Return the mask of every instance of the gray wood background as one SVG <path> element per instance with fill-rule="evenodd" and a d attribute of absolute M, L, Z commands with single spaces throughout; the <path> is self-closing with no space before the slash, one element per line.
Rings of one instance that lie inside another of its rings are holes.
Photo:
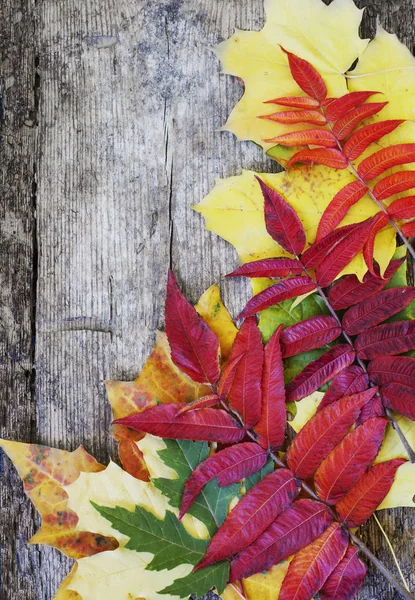
<path fill-rule="evenodd" d="M 275 167 L 252 145 L 236 143 L 232 135 L 216 133 L 240 94 L 238 83 L 218 73 L 221 69 L 210 47 L 232 34 L 234 28 L 261 28 L 264 19 L 261 0 L 12 0 L 0 0 L 1 101 L 0 300 L 0 436 L 73 450 L 80 442 L 99 459 L 106 462 L 115 450 L 107 432 L 111 417 L 102 382 L 106 378 L 131 379 L 137 375 L 152 346 L 155 329 L 163 323 L 163 301 L 167 266 L 172 266 L 193 301 L 236 263 L 233 249 L 204 230 L 201 218 L 189 209 L 212 188 L 215 178 L 240 173 L 240 167 L 271 170 Z M 0 518 L 0 597 L 5 600 L 51 600 L 71 562 L 53 549 L 25 545 L 36 527 L 34 513 L 8 460 L 1 463 Z M 359 7 L 367 6 L 362 34 L 374 35 L 376 16 L 413 50 L 415 15 L 413 0 L 358 0 Z M 415 590 L 413 563 L 414 514 L 397 510 L 382 514 L 382 522 L 395 547 L 405 573 Z M 398 598 L 383 578 L 371 569 L 360 600 Z M 373 551 L 395 572 L 390 553 L 376 525 L 371 522 L 362 534 Z M 224 296 L 234 310 L 237 285 L 223 284 Z"/>

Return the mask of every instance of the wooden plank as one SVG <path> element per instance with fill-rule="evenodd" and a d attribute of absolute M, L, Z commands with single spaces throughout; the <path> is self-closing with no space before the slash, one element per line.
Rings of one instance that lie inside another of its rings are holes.
<path fill-rule="evenodd" d="M 35 402 L 28 382 L 16 379 L 10 365 L 5 380 L 10 398 L 19 398 L 22 412 L 9 411 L 4 435 L 70 449 L 81 443 L 100 460 L 106 461 L 115 451 L 107 433 L 110 417 L 102 383 L 105 378 L 131 379 L 139 372 L 154 340 L 154 331 L 163 321 L 163 300 L 167 266 L 171 265 L 183 283 L 186 294 L 194 301 L 213 281 L 219 281 L 235 262 L 235 253 L 227 244 L 204 230 L 202 220 L 189 209 L 211 189 L 215 179 L 240 172 L 241 167 L 262 170 L 276 169 L 252 144 L 237 144 L 232 135 L 216 133 L 240 94 L 238 83 L 220 74 L 218 62 L 209 48 L 232 33 L 235 27 L 259 29 L 263 21 L 262 1 L 220 0 L 161 0 L 151 3 L 140 0 L 44 0 L 36 5 L 36 20 L 32 22 L 32 2 L 20 0 L 25 27 L 13 27 L 13 36 L 20 36 L 10 74 L 19 74 L 13 106 L 25 90 L 28 106 L 34 105 L 34 62 L 37 55 L 40 69 L 37 155 L 33 158 L 33 132 L 16 123 L 12 132 L 23 140 L 8 159 L 29 167 L 17 180 L 27 220 L 23 258 L 5 266 L 12 291 L 18 282 L 26 281 L 25 294 L 17 293 L 27 314 L 18 335 L 23 336 L 30 355 L 30 296 L 33 279 L 30 267 L 33 256 L 33 201 L 37 208 L 38 280 L 36 322 L 36 425 L 28 428 Z M 3 541 L 3 589 L 6 599 L 50 600 L 70 563 L 53 550 L 37 548 L 24 550 L 24 577 L 15 572 L 13 533 Z M 388 3 L 371 0 L 364 30 L 373 34 L 374 16 L 379 11 L 383 24 L 397 26 L 401 37 L 412 48 L 413 7 L 410 0 Z M 409 533 L 414 524 L 409 512 L 392 511 L 382 517 L 407 575 L 412 574 Z M 14 478 L 3 494 L 3 504 L 12 507 L 2 514 L 3 523 L 17 522 L 18 543 L 21 549 L 31 530 L 29 508 Z M 394 593 L 372 570 L 359 599 L 392 598 Z M 365 528 L 368 544 L 392 570 L 394 564 L 375 524 Z M 243 303 L 239 284 L 223 284 L 225 299 L 235 312 Z M 19 11 L 10 0 L 0 10 L 1 22 L 14 22 Z M 38 187 L 32 199 L 33 167 L 36 163 Z M 5 168 L 7 185 L 13 181 L 9 168 Z M 9 215 L 15 191 L 10 187 Z M 399 18 L 405 9 L 412 18 Z M 24 518 L 17 514 L 23 505 Z M 8 324 L 9 334 L 17 328 Z M 15 41 L 4 40 L 14 48 Z"/>

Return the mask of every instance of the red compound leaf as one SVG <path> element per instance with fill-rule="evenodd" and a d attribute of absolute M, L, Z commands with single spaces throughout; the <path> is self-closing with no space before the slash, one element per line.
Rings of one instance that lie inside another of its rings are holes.
<path fill-rule="evenodd" d="M 319 411 L 343 397 L 365 391 L 369 386 L 369 378 L 362 368 L 356 365 L 352 365 L 337 375 L 329 387 L 317 409 Z"/>
<path fill-rule="evenodd" d="M 323 501 L 329 504 L 337 504 L 357 482 L 374 460 L 378 453 L 388 420 L 374 417 L 355 429 L 344 438 L 324 460 L 317 470 L 314 479 L 318 495 Z"/>
<path fill-rule="evenodd" d="M 289 67 L 293 78 L 299 86 L 303 92 L 320 103 L 327 97 L 327 89 L 324 80 L 315 68 L 307 61 L 288 51 L 281 47 L 281 48 L 288 58 Z"/>
<path fill-rule="evenodd" d="M 395 194 L 412 189 L 415 185 L 415 171 L 405 171 L 399 172 L 386 177 L 377 183 L 373 189 L 373 193 L 378 200 L 383 200 Z"/>
<path fill-rule="evenodd" d="M 213 537 L 203 559 L 196 565 L 195 570 L 205 567 L 227 558 L 241 551 L 248 546 L 266 530 L 271 524 L 292 502 L 300 490 L 292 472 L 287 469 L 280 469 L 273 472 L 264 478 L 247 493 L 231 511 L 223 524 Z"/>
<path fill-rule="evenodd" d="M 409 237 L 415 237 L 415 221 L 414 221 L 407 223 L 403 224 L 401 230 L 404 236 Z"/>
<path fill-rule="evenodd" d="M 372 515 L 388 493 L 393 483 L 396 472 L 399 467 L 407 461 L 403 459 L 396 459 L 381 463 L 372 467 L 365 473 L 354 487 L 349 492 L 343 500 L 335 506 L 341 520 L 349 527 L 358 527 L 367 521 Z"/>
<path fill-rule="evenodd" d="M 303 254 L 301 260 L 302 264 L 307 268 L 314 268 L 320 265 L 330 252 L 343 240 L 352 232 L 358 228 L 362 223 L 354 223 L 337 229 L 336 229 L 311 245 Z"/>
<path fill-rule="evenodd" d="M 316 289 L 316 284 L 309 276 L 302 276 L 300 277 L 294 277 L 290 279 L 284 280 L 262 291 L 253 297 L 247 304 L 243 311 L 238 315 L 237 319 L 242 319 L 250 316 L 256 313 L 285 300 L 310 292 Z"/>
<path fill-rule="evenodd" d="M 280 326 L 273 335 L 265 347 L 264 356 L 264 365 L 262 377 L 262 404 L 261 417 L 255 428 L 255 430 L 258 435 L 258 442 L 263 448 L 267 448 L 277 449 L 283 445 L 285 436 L 286 420 L 285 388 L 280 341 L 282 327 Z"/>
<path fill-rule="evenodd" d="M 218 405 L 220 402 L 220 397 L 216 394 L 212 394 L 199 398 L 189 403 L 184 405 L 179 411 L 176 416 L 182 415 L 190 411 L 198 410 L 202 408 L 209 408 Z"/>
<path fill-rule="evenodd" d="M 412 420 L 415 420 L 415 389 L 402 383 L 394 382 L 390 382 L 381 387 L 381 394 L 384 405 L 407 417 Z"/>
<path fill-rule="evenodd" d="M 370 273 L 375 276 L 377 275 L 375 270 L 373 261 L 374 257 L 374 247 L 377 234 L 385 227 L 389 224 L 389 218 L 388 214 L 383 212 L 378 212 L 373 218 L 372 226 L 369 232 L 367 240 L 363 248 L 363 254 L 365 262 L 368 268 Z"/>
<path fill-rule="evenodd" d="M 237 422 L 224 411 L 210 408 L 205 408 L 178 416 L 180 405 L 176 404 L 166 404 L 152 407 L 142 412 L 115 420 L 114 423 L 129 427 L 134 430 L 170 439 L 186 439 L 204 441 L 213 441 L 225 444 L 235 443 L 241 440 L 245 434 L 245 429 L 239 426 Z"/>
<path fill-rule="evenodd" d="M 368 372 L 372 381 L 376 384 L 380 386 L 393 382 L 407 385 L 415 388 L 415 358 L 400 356 L 387 356 L 377 358 L 369 363 L 368 368 Z"/>
<path fill-rule="evenodd" d="M 382 103 L 371 103 L 360 106 L 350 111 L 336 122 L 332 130 L 337 139 L 342 140 L 349 136 L 362 121 L 378 113 L 389 103 L 384 102 Z"/>
<path fill-rule="evenodd" d="M 415 196 L 409 196 L 396 200 L 387 208 L 388 212 L 391 217 L 396 220 L 401 219 L 410 219 L 415 218 Z"/>
<path fill-rule="evenodd" d="M 316 110 L 302 110 L 298 111 L 284 111 L 258 117 L 265 120 L 269 120 L 283 124 L 290 124 L 309 123 L 315 125 L 325 125 L 327 121 L 323 114 Z"/>
<path fill-rule="evenodd" d="M 333 517 L 329 509 L 324 505 L 309 499 L 300 499 L 287 508 L 252 544 L 234 557 L 231 563 L 230 581 L 238 580 L 266 570 L 297 552 L 318 538 L 329 526 L 333 522 Z"/>
<path fill-rule="evenodd" d="M 415 321 L 411 321 L 407 320 L 380 325 L 369 330 L 361 334 L 357 337 L 354 345 L 359 358 L 367 360 L 372 360 L 378 357 L 383 356 L 400 354 L 415 348 Z"/>
<path fill-rule="evenodd" d="M 282 355 L 284 359 L 316 348 L 319 348 L 335 340 L 341 335 L 342 331 L 340 324 L 333 316 L 315 316 L 288 327 L 282 332 L 281 337 Z"/>
<path fill-rule="evenodd" d="M 278 278 L 285 277 L 289 275 L 298 275 L 303 273 L 304 269 L 300 261 L 296 259 L 284 258 L 271 258 L 250 262 L 245 264 L 226 276 L 227 277 L 240 277 L 238 276 L 254 278 Z"/>
<path fill-rule="evenodd" d="M 256 178 L 261 188 L 264 199 L 264 208 L 266 228 L 271 237 L 288 252 L 294 255 L 301 254 L 306 242 L 306 236 L 303 226 L 294 209 L 274 190 L 268 186 L 258 177 Z"/>
<path fill-rule="evenodd" d="M 384 321 L 388 318 L 396 314 L 408 306 L 415 297 L 415 288 L 402 287 L 400 288 L 392 288 L 381 291 L 375 295 L 348 309 L 343 316 L 342 323 L 344 330 L 350 335 L 357 335 Z"/>
<path fill-rule="evenodd" d="M 314 98 L 304 97 L 282 97 L 264 102 L 264 104 L 274 104 L 296 108 L 301 108 L 305 109 L 310 108 L 318 108 L 320 105 L 319 101 L 315 100 Z"/>
<path fill-rule="evenodd" d="M 405 121 L 400 120 L 387 120 L 368 125 L 360 129 L 351 136 L 346 142 L 343 147 L 343 151 L 349 160 L 352 161 L 356 159 L 373 143 L 379 140 L 384 136 L 395 130 L 398 126 Z"/>
<path fill-rule="evenodd" d="M 353 347 L 348 344 L 341 344 L 335 346 L 318 358 L 307 365 L 303 371 L 293 379 L 286 389 L 287 401 L 298 401 L 308 396 L 320 387 L 335 377 L 339 373 L 353 363 L 356 355 Z"/>
<path fill-rule="evenodd" d="M 359 559 L 357 549 L 350 544 L 344 557 L 333 571 L 326 581 L 323 587 L 320 591 L 320 600 L 352 600 L 362 585 L 367 571 L 365 564 Z"/>
<path fill-rule="evenodd" d="M 220 374 L 218 357 L 219 353 L 219 340 L 213 332 L 198 314 L 195 309 L 181 293 L 173 274 L 169 271 L 165 311 L 165 321 L 166 331 L 171 351 L 172 361 L 185 373 L 195 381 L 201 383 L 209 382 L 214 384 L 218 379 Z"/>
<path fill-rule="evenodd" d="M 344 557 L 349 541 L 349 534 L 337 523 L 333 523 L 318 539 L 297 553 L 290 564 L 286 575 L 283 581 L 278 600 L 311 600 L 320 589 L 329 576 Z"/>
<path fill-rule="evenodd" d="M 183 493 L 179 518 L 180 520 L 184 516 L 207 483 L 217 477 L 218 485 L 221 487 L 236 483 L 258 471 L 265 465 L 268 457 L 267 453 L 257 444 L 253 442 L 247 442 L 226 448 L 210 457 L 198 465 L 186 482 Z"/>
<path fill-rule="evenodd" d="M 337 145 L 337 139 L 331 132 L 327 130 L 318 129 L 314 130 L 310 129 L 280 135 L 263 141 L 270 142 L 274 142 L 279 145 L 291 147 L 309 145 L 315 145 L 328 148 L 335 148 Z"/>
<path fill-rule="evenodd" d="M 343 398 L 320 411 L 304 426 L 294 439 L 287 451 L 287 460 L 290 468 L 300 479 L 307 479 L 313 476 L 315 472 L 324 459 L 345 436 L 359 415 L 361 408 L 376 394 L 377 388 L 373 388 L 364 392 Z"/>
<path fill-rule="evenodd" d="M 323 213 L 317 229 L 316 240 L 320 240 L 332 232 L 341 222 L 345 217 L 350 207 L 357 203 L 366 193 L 369 189 L 364 184 L 358 181 L 355 181 L 348 184 L 336 194 Z"/>
<path fill-rule="evenodd" d="M 232 386 L 235 376 L 238 364 L 244 356 L 242 353 L 229 360 L 226 364 L 222 370 L 221 377 L 218 384 L 218 395 L 225 400 Z"/>
<path fill-rule="evenodd" d="M 376 178 L 383 174 L 385 171 L 395 166 L 401 165 L 413 162 L 415 161 L 415 144 L 399 144 L 381 149 L 362 161 L 358 167 L 358 174 L 365 182 Z"/>
<path fill-rule="evenodd" d="M 357 420 L 357 425 L 360 425 L 370 419 L 377 417 L 385 417 L 385 411 L 381 396 L 377 395 L 364 406 Z"/>
<path fill-rule="evenodd" d="M 365 91 L 362 92 L 351 92 L 339 98 L 334 99 L 328 106 L 326 109 L 325 114 L 328 121 L 334 122 L 345 116 L 351 110 L 355 108 L 367 100 L 372 96 L 379 92 Z"/>
<path fill-rule="evenodd" d="M 296 153 L 287 163 L 287 170 L 293 165 L 297 163 L 306 163 L 304 164 L 314 163 L 341 170 L 347 168 L 348 162 L 344 154 L 339 150 L 333 148 L 323 149 L 318 148 L 316 149 L 302 150 Z"/>

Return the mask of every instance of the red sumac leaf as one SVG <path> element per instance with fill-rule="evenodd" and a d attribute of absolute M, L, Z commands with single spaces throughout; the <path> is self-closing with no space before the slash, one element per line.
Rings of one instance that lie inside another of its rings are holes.
<path fill-rule="evenodd" d="M 360 425 L 365 422 L 376 417 L 385 417 L 385 412 L 383 404 L 382 399 L 379 395 L 375 395 L 369 402 L 365 404 L 357 420 L 356 424 Z"/>
<path fill-rule="evenodd" d="M 259 420 L 261 413 L 261 381 L 263 362 L 263 347 L 261 335 L 254 316 L 245 320 L 236 336 L 229 359 L 229 363 L 233 363 L 240 355 L 241 357 L 240 361 L 236 364 L 233 378 L 227 392 L 227 397 L 231 407 L 240 414 L 246 426 L 249 428 L 253 427 Z"/>
<path fill-rule="evenodd" d="M 319 411 L 343 397 L 365 391 L 369 386 L 369 378 L 362 368 L 356 365 L 351 365 L 335 377 L 329 388 L 324 395 L 322 400 L 317 409 Z"/>
<path fill-rule="evenodd" d="M 408 197 L 401 198 L 391 203 L 387 210 L 390 216 L 396 220 L 401 219 L 410 219 L 415 218 L 415 196 L 406 196 Z"/>
<path fill-rule="evenodd" d="M 313 98 L 305 97 L 281 97 L 275 99 L 264 102 L 266 104 L 274 104 L 296 108 L 318 108 L 321 103 Z"/>
<path fill-rule="evenodd" d="M 219 341 L 214 333 L 197 313 L 195 309 L 182 294 L 172 272 L 169 272 L 168 279 L 165 312 L 165 327 L 171 351 L 172 361 L 185 373 L 195 381 L 201 383 L 209 382 L 214 384 L 218 379 L 220 374 L 218 357 L 219 353 Z"/>
<path fill-rule="evenodd" d="M 327 97 L 327 89 L 324 80 L 315 68 L 307 61 L 288 51 L 281 47 L 281 48 L 288 58 L 289 67 L 293 78 L 303 92 L 320 103 Z"/>
<path fill-rule="evenodd" d="M 359 157 L 373 142 L 380 140 L 383 136 L 388 134 L 395 130 L 398 126 L 404 122 L 403 120 L 387 120 L 371 124 L 361 128 L 350 137 L 343 146 L 343 151 L 350 161 L 352 161 Z"/>
<path fill-rule="evenodd" d="M 337 121 L 333 127 L 332 130 L 334 134 L 339 140 L 343 140 L 351 134 L 360 122 L 378 113 L 389 103 L 385 102 L 382 103 L 373 103 L 365 104 L 351 110 Z"/>
<path fill-rule="evenodd" d="M 264 211 L 266 228 L 271 237 L 288 252 L 294 255 L 301 254 L 307 240 L 303 226 L 294 209 L 274 190 L 268 186 L 258 177 L 256 177 L 261 189 L 264 199 Z"/>
<path fill-rule="evenodd" d="M 381 503 L 388 493 L 392 485 L 397 469 L 407 461 L 403 459 L 394 459 L 389 461 L 377 464 L 369 469 L 349 492 L 344 499 L 335 506 L 341 520 L 350 527 L 358 527 L 367 521 Z"/>
<path fill-rule="evenodd" d="M 411 386 L 415 388 L 415 358 L 400 356 L 387 356 L 377 358 L 369 363 L 368 368 L 368 372 L 372 381 L 380 386 L 392 382 L 400 383 Z"/>
<path fill-rule="evenodd" d="M 378 274 L 375 272 L 373 260 L 374 258 L 374 247 L 377 234 L 385 227 L 389 224 L 389 217 L 387 213 L 383 212 L 378 212 L 373 218 L 372 225 L 368 236 L 365 244 L 363 248 L 363 254 L 365 262 L 368 268 L 370 273 L 375 276 Z"/>
<path fill-rule="evenodd" d="M 364 359 L 371 360 L 381 356 L 394 355 L 403 353 L 415 348 L 415 321 L 411 321 L 407 320 L 384 324 L 373 328 L 361 334 L 356 338 L 354 346 L 359 358 Z"/>
<path fill-rule="evenodd" d="M 382 322 L 388 318 L 399 312 L 409 305 L 415 297 L 415 289 L 407 287 L 385 289 L 379 292 L 375 295 L 348 309 L 343 316 L 342 323 L 344 330 L 350 335 L 356 335 Z"/>
<path fill-rule="evenodd" d="M 317 268 L 316 273 L 316 277 L 319 284 L 324 287 L 332 283 L 335 278 L 350 262 L 363 247 L 367 240 L 373 220 L 368 219 L 362 222 L 337 244 L 324 260 L 320 264 Z"/>
<path fill-rule="evenodd" d="M 367 100 L 372 96 L 379 92 L 365 91 L 360 92 L 354 92 L 348 93 L 339 98 L 334 99 L 328 106 L 325 112 L 327 120 L 333 122 L 338 120 L 347 114 L 351 109 L 355 108 Z"/>
<path fill-rule="evenodd" d="M 179 519 L 182 519 L 202 490 L 204 485 L 216 477 L 219 486 L 222 487 L 236 483 L 258 471 L 265 465 L 268 457 L 267 453 L 257 444 L 253 442 L 247 442 L 226 448 L 208 458 L 197 466 L 186 483 L 184 489 L 181 504 Z"/>
<path fill-rule="evenodd" d="M 223 524 L 212 538 L 206 553 L 202 560 L 196 565 L 195 570 L 208 566 L 239 552 L 251 544 L 276 518 L 282 512 L 290 505 L 300 490 L 292 472 L 287 469 L 280 469 L 273 472 L 264 478 L 244 496 L 231 511 Z"/>
<path fill-rule="evenodd" d="M 371 155 L 360 163 L 357 170 L 359 175 L 363 180 L 368 181 L 378 177 L 384 173 L 387 170 L 395 166 L 401 165 L 413 162 L 415 161 L 415 144 L 399 144 L 397 145 L 389 146 L 378 151 Z"/>
<path fill-rule="evenodd" d="M 335 148 L 337 145 L 337 139 L 330 131 L 321 129 L 310 129 L 306 130 L 298 131 L 288 133 L 264 140 L 267 142 L 274 142 L 279 145 L 291 147 L 295 146 L 314 145 L 329 148 Z"/>
<path fill-rule="evenodd" d="M 366 565 L 359 559 L 357 549 L 350 544 L 344 557 L 333 571 L 326 581 L 323 587 L 320 591 L 320 600 L 353 600 L 357 592 L 362 585 L 366 574 Z"/>
<path fill-rule="evenodd" d="M 249 300 L 246 306 L 236 319 L 242 319 L 251 316 L 258 312 L 283 301 L 312 291 L 317 288 L 315 283 L 309 276 L 302 276 L 300 277 L 295 277 L 281 281 L 274 285 L 262 291 Z"/>
<path fill-rule="evenodd" d="M 214 441 L 225 444 L 238 442 L 245 436 L 245 429 L 239 426 L 237 422 L 224 411 L 211 408 L 205 408 L 178 416 L 181 406 L 177 404 L 165 404 L 152 407 L 140 413 L 134 414 L 114 421 L 114 423 L 124 425 L 135 430 L 170 439 L 185 439 L 203 441 Z"/>
<path fill-rule="evenodd" d="M 328 527 L 333 522 L 333 517 L 330 511 L 325 505 L 310 499 L 300 499 L 287 508 L 252 544 L 234 557 L 231 563 L 230 581 L 238 580 L 266 570 L 297 552 L 318 538 Z"/>
<path fill-rule="evenodd" d="M 258 443 L 263 447 L 276 449 L 282 446 L 285 437 L 286 419 L 285 389 L 282 358 L 280 343 L 280 338 L 282 326 L 279 327 L 265 346 L 264 355 L 264 364 L 262 378 L 262 404 L 261 417 L 255 428 L 255 430 L 258 435 Z"/>
<path fill-rule="evenodd" d="M 286 390 L 287 401 L 298 401 L 308 396 L 334 377 L 339 373 L 353 363 L 356 355 L 353 347 L 348 344 L 340 344 L 335 346 L 305 367 L 302 372 L 297 375 L 288 386 Z"/>
<path fill-rule="evenodd" d="M 259 118 L 285 124 L 289 124 L 308 123 L 316 125 L 326 125 L 326 119 L 322 113 L 316 110 L 301 110 L 299 111 L 284 111 L 260 116 Z"/>
<path fill-rule="evenodd" d="M 376 393 L 377 387 L 366 391 L 346 397 L 328 406 L 314 415 L 299 432 L 288 449 L 286 454 L 289 467 L 300 479 L 307 479 L 312 477 L 318 467 L 324 459 L 345 436 L 352 424 L 356 421 L 361 409 Z"/>
<path fill-rule="evenodd" d="M 401 383 L 394 382 L 390 382 L 381 387 L 381 394 L 384 404 L 390 408 L 414 421 L 415 419 L 415 389 Z"/>
<path fill-rule="evenodd" d="M 335 340 L 341 335 L 342 331 L 340 324 L 333 316 L 315 316 L 288 327 L 282 332 L 281 337 L 282 355 L 284 359 L 316 348 L 319 348 Z"/>
<path fill-rule="evenodd" d="M 179 411 L 176 416 L 182 415 L 190 411 L 198 410 L 202 408 L 209 408 L 217 405 L 220 401 L 220 397 L 216 394 L 209 394 L 211 395 L 204 396 L 184 405 Z"/>
<path fill-rule="evenodd" d="M 229 360 L 226 364 L 222 370 L 221 376 L 218 385 L 218 393 L 221 398 L 226 398 L 232 386 L 235 377 L 237 366 L 244 356 L 244 354 L 242 353 Z"/>
<path fill-rule="evenodd" d="M 354 223 L 349 225 L 341 227 L 332 231 L 310 246 L 303 254 L 301 260 L 302 264 L 307 268 L 314 268 L 321 264 L 321 263 L 334 248 L 353 231 L 360 227 L 361 223 Z"/>
<path fill-rule="evenodd" d="M 317 148 L 315 149 L 301 150 L 294 155 L 289 161 L 287 165 L 288 170 L 294 163 L 306 163 L 304 164 L 314 163 L 341 170 L 347 168 L 348 162 L 344 154 L 339 150 L 333 148 L 323 149 Z"/>
<path fill-rule="evenodd" d="M 294 275 L 298 275 L 303 273 L 304 269 L 300 261 L 296 259 L 284 258 L 269 258 L 247 263 L 241 266 L 230 274 L 226 275 L 226 277 L 238 277 L 238 276 L 254 278 L 276 278 L 285 277 L 291 274 Z"/>
<path fill-rule="evenodd" d="M 349 534 L 337 523 L 333 523 L 319 538 L 296 554 L 290 564 L 282 585 L 278 600 L 311 600 L 320 589 L 329 576 L 345 555 L 349 540 Z"/>
<path fill-rule="evenodd" d="M 411 222 L 403 224 L 401 228 L 401 230 L 404 236 L 409 237 L 415 237 L 415 221 L 411 221 Z"/>
<path fill-rule="evenodd" d="M 348 184 L 336 194 L 323 213 L 317 229 L 316 240 L 320 240 L 329 234 L 339 225 L 346 215 L 350 207 L 357 203 L 365 194 L 368 190 L 367 186 L 357 180 Z"/>
<path fill-rule="evenodd" d="M 323 461 L 315 473 L 314 480 L 318 496 L 325 502 L 329 504 L 337 504 L 357 482 L 374 460 L 378 453 L 388 420 L 380 418 L 374 418 L 369 420 L 349 433 L 333 450 Z"/>
<path fill-rule="evenodd" d="M 376 277 L 368 271 L 364 277 L 362 282 L 354 275 L 348 275 L 335 282 L 329 290 L 328 295 L 330 303 L 335 310 L 343 309 L 347 308 L 372 296 L 385 287 L 394 274 L 401 265 L 405 259 L 404 258 L 391 261 L 385 272 L 383 280 L 380 276 L 379 267 L 375 266 Z"/>
<path fill-rule="evenodd" d="M 415 185 L 415 171 L 402 171 L 388 176 L 378 182 L 373 189 L 374 196 L 379 200 L 383 200 L 395 194 L 412 189 Z"/>

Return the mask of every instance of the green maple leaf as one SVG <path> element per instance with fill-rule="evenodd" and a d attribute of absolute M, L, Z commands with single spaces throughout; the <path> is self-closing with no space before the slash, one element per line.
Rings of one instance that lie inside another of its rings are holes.
<path fill-rule="evenodd" d="M 220 595 L 226 587 L 229 576 L 230 564 L 226 561 L 222 561 L 193 573 L 191 573 L 185 577 L 174 581 L 171 585 L 162 590 L 160 593 L 175 595 L 182 597 L 194 594 L 197 598 L 201 597 L 214 587 Z"/>
<path fill-rule="evenodd" d="M 173 440 L 163 439 L 167 447 L 157 453 L 166 465 L 174 470 L 178 475 L 177 479 L 155 478 L 151 481 L 164 495 L 168 497 L 171 505 L 175 507 L 180 507 L 184 486 L 196 466 L 206 459 L 209 454 L 209 447 L 207 443 L 184 440 Z M 188 512 L 206 525 L 210 535 L 213 535 L 226 518 L 230 501 L 238 494 L 241 486 L 236 484 L 219 488 L 216 478 L 206 485 Z"/>

